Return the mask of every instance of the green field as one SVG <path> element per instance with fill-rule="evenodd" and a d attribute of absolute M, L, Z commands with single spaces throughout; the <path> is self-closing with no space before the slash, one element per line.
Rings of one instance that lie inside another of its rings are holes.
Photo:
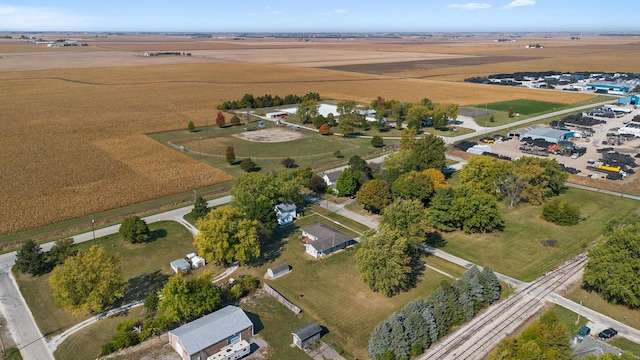
<path fill-rule="evenodd" d="M 313 260 L 305 254 L 304 246 L 296 239 L 300 232 L 294 231 L 269 252 L 278 254 L 265 263 L 243 270 L 261 279 L 268 267 L 284 262 L 288 263 L 292 268 L 292 272 L 275 280 L 262 280 L 271 285 L 293 303 L 302 308 L 304 314 L 329 330 L 322 340 L 329 344 L 335 343 L 336 348 L 342 349 L 356 358 L 367 358 L 366 349 L 370 333 L 377 323 L 386 318 L 393 312 L 401 309 L 406 303 L 419 297 L 424 297 L 442 281 L 451 279 L 429 269 L 425 269 L 415 288 L 390 298 L 373 292 L 360 281 L 353 257 L 353 249 L 348 249 L 320 260 Z M 320 217 L 315 214 L 296 221 L 296 228 L 320 221 Z M 445 271 L 452 271 L 454 276 L 459 276 L 461 269 L 454 266 L 441 266 L 440 260 L 434 260 L 433 265 Z M 288 333 L 296 329 L 292 327 L 279 330 Z M 340 229 L 335 223 L 324 220 L 327 224 Z M 425 258 L 427 263 L 431 264 L 431 258 Z M 270 328 L 265 328 L 265 332 L 271 333 Z M 342 229 L 346 234 L 351 232 Z"/>
<path fill-rule="evenodd" d="M 143 298 L 152 290 L 161 286 L 171 273 L 169 262 L 195 251 L 191 234 L 181 225 L 175 222 L 160 222 L 149 224 L 150 229 L 156 238 L 153 242 L 142 244 L 133 244 L 123 241 L 118 234 L 111 235 L 98 239 L 97 243 L 105 248 L 109 253 L 116 254 L 122 257 L 122 265 L 123 277 L 128 280 L 129 286 L 125 294 L 124 303 Z M 88 318 L 88 316 L 75 316 L 57 307 L 54 302 L 52 296 L 53 292 L 48 283 L 51 274 L 35 277 L 16 273 L 16 279 L 23 295 L 41 331 L 45 337 L 50 337 Z M 91 246 L 93 242 L 85 242 L 76 246 L 83 250 Z M 219 269 L 211 265 L 207 265 L 214 273 Z"/>
<path fill-rule="evenodd" d="M 243 127 L 233 127 L 219 128 L 210 126 L 209 129 L 200 129 L 196 132 L 189 132 L 184 130 L 151 134 L 149 136 L 165 145 L 170 142 L 178 146 L 183 146 L 192 157 L 224 171 L 234 176 L 239 176 L 244 173 L 238 163 L 245 158 L 250 157 L 262 171 L 282 171 L 287 169 L 282 165 L 282 160 L 288 157 L 293 158 L 298 166 L 310 166 L 316 169 L 331 168 L 346 164 L 350 156 L 357 155 L 366 158 L 383 154 L 382 149 L 372 148 L 371 139 L 365 138 L 347 138 L 340 136 L 323 136 L 316 132 L 304 130 L 302 139 L 276 143 L 264 143 L 248 141 L 232 136 L 239 133 L 243 132 Z M 234 146 L 237 163 L 233 165 L 227 163 L 225 157 L 226 146 Z M 397 144 L 400 140 L 388 140 L 384 143 L 388 145 Z M 336 158 L 333 153 L 337 150 L 341 151 L 343 158 Z M 272 123 L 265 122 L 269 128 L 275 127 Z"/>
<path fill-rule="evenodd" d="M 511 107 L 513 107 L 515 113 L 519 113 L 521 116 L 526 115 L 530 115 L 554 111 L 555 110 L 560 110 L 573 105 L 568 104 L 548 102 L 539 101 L 523 99 L 509 101 L 486 104 L 485 108 L 496 111 L 504 112 L 508 112 Z"/>
<path fill-rule="evenodd" d="M 593 241 L 597 240 L 604 230 L 606 222 L 612 218 L 625 216 L 633 213 L 639 208 L 636 200 L 624 199 L 588 191 L 569 189 L 559 198 L 569 202 L 580 204 L 582 216 L 587 219 L 574 226 L 562 227 L 545 221 L 540 218 L 541 208 L 523 204 L 512 208 L 504 203 L 500 203 L 505 225 L 504 231 L 487 234 L 467 234 L 460 232 L 443 234 L 443 250 L 483 266 L 489 265 L 496 271 L 524 281 L 530 281 L 542 275 L 570 256 L 583 250 Z M 539 242 L 543 240 L 557 240 L 557 247 L 545 247 Z"/>

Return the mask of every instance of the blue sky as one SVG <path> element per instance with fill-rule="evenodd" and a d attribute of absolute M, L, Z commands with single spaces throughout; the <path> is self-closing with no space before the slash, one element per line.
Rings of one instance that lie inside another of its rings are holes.
<path fill-rule="evenodd" d="M 312 1 L 256 0 L 111 0 L 106 1 L 82 0 L 34 0 L 6 1 L 0 0 L 0 31 L 151 31 L 218 32 L 389 32 L 546 31 L 594 32 L 601 31 L 639 31 L 637 20 L 637 7 L 631 6 L 634 2 L 627 0 L 494 0 L 468 2 L 452 0 L 391 0 L 343 1 L 329 0 Z"/>

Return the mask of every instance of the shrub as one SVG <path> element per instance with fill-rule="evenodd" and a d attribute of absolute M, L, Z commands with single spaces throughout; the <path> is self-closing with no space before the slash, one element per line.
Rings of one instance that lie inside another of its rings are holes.
<path fill-rule="evenodd" d="M 332 132 L 331 131 L 329 124 L 325 123 L 319 127 L 319 133 L 322 135 L 328 135 Z"/>
<path fill-rule="evenodd" d="M 240 125 L 241 122 L 239 117 L 236 115 L 235 115 L 231 118 L 230 123 L 235 126 Z"/>
<path fill-rule="evenodd" d="M 246 172 L 251 172 L 256 171 L 257 166 L 255 162 L 250 158 L 243 159 L 240 165 L 241 169 Z"/>
<path fill-rule="evenodd" d="M 233 164 L 236 160 L 235 154 L 233 146 L 229 145 L 226 149 L 225 156 L 226 160 L 229 164 Z"/>
<path fill-rule="evenodd" d="M 286 167 L 287 168 L 292 168 L 296 167 L 296 163 L 295 160 L 289 157 L 286 158 L 282 160 L 282 165 Z"/>
<path fill-rule="evenodd" d="M 371 141 L 371 145 L 376 148 L 382 147 L 384 144 L 383 138 L 377 135 L 373 137 Z"/>
<path fill-rule="evenodd" d="M 343 158 L 344 156 L 341 152 L 340 150 L 335 150 L 334 152 L 334 156 L 337 158 Z"/>
<path fill-rule="evenodd" d="M 578 204 L 571 204 L 565 201 L 556 198 L 547 202 L 543 207 L 542 218 L 547 221 L 563 226 L 577 225 L 580 220 L 580 210 Z"/>
<path fill-rule="evenodd" d="M 188 131 L 193 132 L 195 130 L 195 126 L 193 122 L 194 121 L 190 121 L 188 124 L 187 129 Z"/>
<path fill-rule="evenodd" d="M 120 235 L 126 240 L 132 243 L 139 243 L 148 242 L 151 238 L 149 229 L 145 221 L 138 216 L 132 216 L 124 219 L 119 230 Z"/>

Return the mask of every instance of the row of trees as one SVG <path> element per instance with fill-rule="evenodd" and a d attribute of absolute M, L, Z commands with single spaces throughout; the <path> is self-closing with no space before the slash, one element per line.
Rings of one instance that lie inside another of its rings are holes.
<path fill-rule="evenodd" d="M 546 159 L 534 157 L 523 157 L 512 162 L 487 156 L 473 156 L 460 171 L 460 179 L 463 184 L 479 189 L 499 199 L 506 199 L 512 207 L 521 202 L 526 202 L 533 205 L 542 205 L 548 198 L 559 195 L 564 188 L 564 184 L 568 177 L 568 173 L 564 172 L 555 159 Z"/>
<path fill-rule="evenodd" d="M 583 278 L 583 287 L 590 291 L 595 291 L 607 301 L 616 304 L 621 304 L 633 309 L 640 308 L 640 287 L 637 286 L 640 275 L 640 219 L 634 218 L 614 227 L 613 231 L 607 234 L 603 240 L 589 250 L 588 256 L 589 260 L 585 268 Z"/>
<path fill-rule="evenodd" d="M 432 126 L 437 129 L 447 128 L 448 120 L 457 118 L 459 111 L 459 105 L 451 103 L 435 103 L 426 98 L 416 103 L 406 102 L 402 102 L 395 100 L 386 100 L 379 97 L 370 103 L 369 108 L 376 110 L 376 119 L 388 119 L 395 122 L 398 129 L 402 129 L 405 122 L 408 127 L 418 130 L 426 126 Z"/>
<path fill-rule="evenodd" d="M 240 100 L 226 101 L 216 107 L 219 110 L 229 110 L 245 108 L 260 108 L 269 107 L 292 104 L 297 104 L 309 99 L 320 101 L 321 99 L 320 95 L 314 92 L 310 92 L 301 97 L 299 95 L 291 94 L 287 95 L 283 98 L 281 98 L 277 95 L 266 94 L 262 96 L 257 96 L 255 97 L 251 94 L 245 94 Z"/>
<path fill-rule="evenodd" d="M 51 250 L 45 253 L 37 243 L 31 239 L 27 240 L 17 252 L 14 266 L 17 271 L 34 276 L 42 275 L 51 271 L 58 265 L 62 264 L 69 257 L 75 256 L 78 251 L 72 248 L 74 241 L 71 237 L 56 240 Z"/>
<path fill-rule="evenodd" d="M 377 360 L 396 360 L 407 359 L 420 354 L 432 344 L 445 335 L 454 327 L 472 319 L 476 313 L 500 298 L 501 289 L 498 279 L 490 268 L 486 267 L 481 271 L 475 266 L 465 272 L 460 279 L 450 284 L 443 283 L 425 298 L 410 302 L 398 313 L 394 313 L 388 318 L 377 325 L 372 331 L 368 346 L 368 353 L 371 358 Z"/>

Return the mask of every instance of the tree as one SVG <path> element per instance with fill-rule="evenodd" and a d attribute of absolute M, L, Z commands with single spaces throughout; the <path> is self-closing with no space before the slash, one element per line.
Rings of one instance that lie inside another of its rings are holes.
<path fill-rule="evenodd" d="M 156 320 L 161 328 L 167 328 L 176 323 L 182 321 L 189 321 L 197 318 L 214 311 L 221 306 L 221 298 L 220 291 L 211 280 L 211 274 L 207 272 L 202 275 L 192 280 L 187 280 L 180 275 L 171 276 L 165 286 L 158 292 L 159 297 Z"/>
<path fill-rule="evenodd" d="M 638 254 L 640 254 L 640 223 L 637 219 L 621 225 L 590 249 L 588 255 L 588 262 L 584 271 L 582 286 L 589 291 L 595 291 L 607 301 L 614 304 L 621 304 L 633 309 L 640 308 L 640 289 L 637 285 L 637 280 L 640 276 L 640 268 L 638 264 Z"/>
<path fill-rule="evenodd" d="M 365 209 L 377 214 L 381 212 L 392 200 L 392 194 L 390 186 L 383 180 L 373 179 L 375 180 L 370 180 L 363 184 L 356 195 L 356 199 L 359 203 L 363 204 Z"/>
<path fill-rule="evenodd" d="M 343 158 L 344 156 L 339 149 L 337 150 L 335 150 L 334 153 L 333 153 L 336 158 Z"/>
<path fill-rule="evenodd" d="M 236 159 L 236 158 L 233 146 L 230 145 L 226 147 L 225 157 L 227 162 L 227 163 L 231 164 L 235 163 Z"/>
<path fill-rule="evenodd" d="M 235 261 L 238 261 L 243 264 L 260 256 L 260 246 L 258 234 L 260 223 L 255 220 L 248 220 L 243 212 L 229 206 L 225 206 L 213 210 L 203 218 L 198 220 L 196 224 L 199 232 L 195 237 L 194 244 L 198 249 L 199 254 L 206 260 L 210 262 L 214 261 L 220 264 L 229 264 Z"/>
<path fill-rule="evenodd" d="M 240 166 L 242 170 L 248 173 L 253 172 L 257 170 L 257 164 L 250 158 L 245 158 L 247 159 L 243 159 L 240 165 Z"/>
<path fill-rule="evenodd" d="M 568 173 L 562 170 L 562 168 L 558 162 L 554 159 L 548 159 L 524 156 L 513 162 L 514 167 L 518 168 L 522 166 L 530 166 L 530 168 L 522 171 L 524 174 L 528 172 L 533 173 L 534 166 L 538 166 L 545 170 L 542 172 L 536 170 L 537 176 L 529 176 L 528 182 L 530 186 L 542 190 L 535 190 L 535 193 L 540 193 L 543 198 L 553 197 L 558 195 L 566 188 L 564 184 L 568 178 Z M 540 204 L 543 202 L 532 202 L 533 196 L 530 197 L 525 194 L 525 201 L 535 204 Z"/>
<path fill-rule="evenodd" d="M 75 256 L 79 250 L 73 249 L 74 242 L 73 238 L 62 238 L 55 241 L 54 245 L 51 249 L 47 254 L 48 260 L 52 267 L 54 267 L 63 263 L 69 257 Z"/>
<path fill-rule="evenodd" d="M 241 123 L 240 118 L 236 115 L 234 114 L 230 121 L 230 125 L 231 124 L 235 126 L 242 124 Z"/>
<path fill-rule="evenodd" d="M 101 312 L 109 307 L 118 299 L 123 298 L 126 283 L 123 279 L 120 266 L 120 258 L 114 255 L 108 254 L 101 246 L 93 245 L 88 251 L 80 253 L 73 257 L 68 258 L 64 263 L 54 268 L 49 283 L 53 289 L 53 298 L 58 306 L 75 314 Z"/>
<path fill-rule="evenodd" d="M 224 115 L 220 110 L 217 114 L 215 122 L 221 128 L 226 124 L 226 120 Z"/>
<path fill-rule="evenodd" d="M 426 176 L 431 179 L 432 182 L 434 187 L 434 191 L 443 188 L 447 189 L 451 187 L 446 181 L 444 174 L 443 175 L 442 171 L 443 170 L 430 168 L 423 171 L 422 174 Z"/>
<path fill-rule="evenodd" d="M 510 106 L 508 110 L 508 116 L 509 118 L 513 118 L 514 116 L 514 110 L 513 106 Z"/>
<path fill-rule="evenodd" d="M 411 252 L 415 251 L 415 246 L 423 242 L 427 232 L 426 225 L 427 222 L 426 213 L 422 203 L 417 200 L 396 199 L 389 205 L 385 207 L 380 223 L 381 226 L 387 226 L 392 229 L 398 231 L 400 235 L 409 239 L 409 243 L 412 247 Z"/>
<path fill-rule="evenodd" d="M 329 124 L 325 123 L 323 123 L 319 128 L 319 133 L 322 135 L 330 135 L 331 131 Z"/>
<path fill-rule="evenodd" d="M 409 128 L 406 128 L 401 131 L 400 150 L 412 150 L 416 140 L 417 131 L 416 129 L 412 127 L 407 127 Z"/>
<path fill-rule="evenodd" d="M 42 251 L 41 247 L 33 240 L 29 239 L 23 245 L 16 253 L 15 269 L 22 273 L 26 273 L 33 276 L 40 275 L 46 272 L 48 268 L 48 266 L 45 255 Z"/>
<path fill-rule="evenodd" d="M 408 287 L 410 283 L 412 270 L 410 266 L 411 257 L 407 255 L 410 251 L 409 243 L 406 238 L 401 236 L 397 230 L 393 230 L 386 226 L 379 227 L 377 234 L 374 230 L 369 230 L 363 235 L 354 255 L 356 263 L 356 267 L 359 271 L 361 280 L 375 292 L 380 292 L 387 296 L 391 296 Z"/>
<path fill-rule="evenodd" d="M 282 160 L 282 165 L 286 167 L 287 168 L 293 168 L 297 166 L 295 160 L 289 157 L 286 158 Z"/>
<path fill-rule="evenodd" d="M 371 145 L 376 148 L 379 148 L 384 146 L 384 141 L 382 137 L 376 135 L 375 137 L 374 135 L 371 141 Z"/>
<path fill-rule="evenodd" d="M 123 239 L 132 243 L 141 243 L 150 241 L 151 238 L 149 229 L 145 221 L 138 216 L 131 216 L 124 219 L 120 227 L 119 232 Z"/>
<path fill-rule="evenodd" d="M 194 204 L 194 207 L 191 212 L 191 215 L 197 219 L 204 217 L 209 211 L 206 200 L 205 200 L 200 196 L 198 196 Z"/>
<path fill-rule="evenodd" d="M 297 200 L 299 195 L 298 192 L 299 184 L 292 181 L 282 181 L 275 177 L 275 175 L 270 173 L 247 173 L 237 178 L 234 182 L 231 193 L 233 195 L 232 206 L 244 213 L 249 220 L 256 220 L 268 230 L 273 230 L 277 226 L 277 222 L 274 207 L 278 201 L 284 202 Z"/>
<path fill-rule="evenodd" d="M 578 204 L 571 204 L 565 201 L 556 198 L 548 201 L 543 207 L 542 218 L 547 221 L 563 226 L 576 225 L 580 220 L 580 209 Z"/>
<path fill-rule="evenodd" d="M 422 171 L 429 168 L 441 169 L 445 164 L 445 147 L 444 140 L 437 136 L 432 134 L 427 134 L 415 142 L 414 147 L 410 150 L 406 159 L 406 169 L 410 171 L 411 170 Z"/>
<path fill-rule="evenodd" d="M 457 227 L 468 233 L 475 232 L 485 233 L 500 229 L 503 224 L 503 220 L 497 205 L 495 197 L 474 188 L 462 187 L 454 191 L 455 196 L 451 205 L 450 212 Z"/>
<path fill-rule="evenodd" d="M 510 162 L 487 156 L 473 156 L 467 162 L 460 172 L 460 180 L 464 185 L 478 189 L 497 198 L 501 198 L 503 194 L 502 189 L 506 180 L 513 173 L 513 166 Z"/>
<path fill-rule="evenodd" d="M 313 118 L 312 121 L 313 124 L 315 128 L 319 129 L 322 125 L 326 123 L 326 120 L 324 116 L 320 114 L 319 114 Z"/>
<path fill-rule="evenodd" d="M 443 188 L 436 191 L 431 201 L 429 212 L 427 216 L 430 224 L 435 228 L 442 231 L 453 231 L 457 226 L 457 225 L 450 211 L 452 205 L 455 197 L 453 189 L 449 188 Z"/>
<path fill-rule="evenodd" d="M 193 122 L 194 121 L 189 121 L 187 128 L 188 131 L 193 132 L 195 130 L 195 126 Z"/>
<path fill-rule="evenodd" d="M 343 170 L 336 181 L 336 190 L 339 196 L 355 195 L 359 189 L 361 185 L 361 175 L 356 171 L 350 168 L 346 168 L 348 169 Z"/>
<path fill-rule="evenodd" d="M 312 123 L 312 119 L 318 115 L 319 106 L 317 101 L 313 99 L 308 99 L 303 101 L 299 105 L 297 109 L 296 114 L 303 124 Z"/>
<path fill-rule="evenodd" d="M 392 190 L 394 195 L 406 199 L 421 201 L 426 206 L 434 193 L 434 184 L 430 177 L 424 174 L 423 172 L 412 171 L 401 175 L 392 183 Z"/>
<path fill-rule="evenodd" d="M 349 160 L 348 164 L 350 168 L 360 174 L 360 183 L 363 184 L 369 180 L 373 178 L 372 172 L 370 167 L 368 166 L 367 162 L 357 155 L 353 155 Z"/>
<path fill-rule="evenodd" d="M 316 174 L 310 179 L 309 186 L 308 186 L 310 190 L 317 194 L 320 194 L 325 192 L 327 187 L 326 183 L 323 178 Z"/>
<path fill-rule="evenodd" d="M 417 130 L 420 130 L 427 119 L 431 117 L 432 112 L 426 107 L 422 105 L 418 104 L 414 104 L 408 111 L 406 115 L 407 127 Z"/>

